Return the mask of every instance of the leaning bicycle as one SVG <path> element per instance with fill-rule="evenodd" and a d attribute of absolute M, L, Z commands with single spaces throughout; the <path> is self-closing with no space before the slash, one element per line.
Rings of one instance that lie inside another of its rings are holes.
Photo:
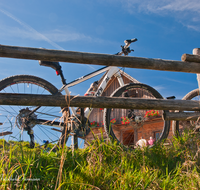
<path fill-rule="evenodd" d="M 181 136 L 184 131 L 191 130 L 195 130 L 199 131 L 200 122 L 199 115 L 199 111 L 184 111 L 176 110 L 176 112 L 180 112 L 183 115 L 185 115 L 185 119 L 184 117 L 183 120 L 177 120 L 172 122 L 172 129 L 173 135 L 177 136 Z M 199 101 L 200 99 L 200 89 L 198 88 L 187 93 L 182 99 L 183 100 L 190 100 Z M 193 54 L 200 55 L 200 50 L 199 48 L 195 48 L 194 50 L 193 48 Z M 197 76 L 198 85 L 200 85 L 200 76 L 198 73 Z M 191 115 L 188 115 L 189 114 Z"/>
<path fill-rule="evenodd" d="M 0 105 L 0 126 L 1 130 L 0 135 L 2 139 L 24 141 L 29 141 L 32 148 L 38 143 L 41 146 L 50 143 L 62 146 L 66 143 L 71 132 L 75 133 L 79 137 L 84 139 L 89 133 L 91 129 L 91 122 L 90 118 L 94 109 L 90 108 L 73 108 L 75 107 L 66 108 L 38 106 L 24 106 Z M 54 95 L 62 94 L 67 96 L 70 95 L 69 88 L 87 80 L 104 72 L 104 74 L 100 81 L 95 82 L 87 92 L 87 95 L 98 96 L 104 95 L 105 90 L 109 87 L 111 79 L 115 78 L 117 82 L 115 89 L 111 95 L 108 95 L 112 97 L 119 97 L 153 99 L 163 99 L 163 97 L 153 88 L 147 85 L 139 83 L 126 83 L 122 75 L 123 71 L 120 68 L 112 66 L 107 66 L 75 80 L 71 82 L 67 83 L 64 76 L 61 66 L 58 62 L 39 61 L 40 65 L 53 68 L 61 79 L 63 85 L 59 89 L 49 82 L 39 77 L 28 75 L 17 75 L 6 78 L 0 81 L 0 93 L 22 93 L 29 94 Z M 102 126 L 109 137 L 126 147 L 134 147 L 136 143 L 141 137 L 146 138 L 153 136 L 158 142 L 168 137 L 170 125 L 170 121 L 164 121 L 161 117 L 166 110 L 156 110 L 157 117 L 152 117 L 148 114 L 153 110 L 148 110 L 134 109 L 134 107 L 131 109 L 104 109 L 102 117 Z M 131 43 L 137 41 L 137 39 L 132 39 L 130 40 L 125 40 L 125 44 L 120 52 L 114 56 L 127 55 L 133 51 L 129 47 Z"/>

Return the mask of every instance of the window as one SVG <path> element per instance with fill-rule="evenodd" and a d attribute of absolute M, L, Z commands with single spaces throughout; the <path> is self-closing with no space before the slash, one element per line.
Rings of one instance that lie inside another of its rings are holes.
<path fill-rule="evenodd" d="M 160 131 L 156 131 L 155 133 L 154 131 L 154 136 L 155 140 L 158 140 L 160 136 L 161 132 Z"/>

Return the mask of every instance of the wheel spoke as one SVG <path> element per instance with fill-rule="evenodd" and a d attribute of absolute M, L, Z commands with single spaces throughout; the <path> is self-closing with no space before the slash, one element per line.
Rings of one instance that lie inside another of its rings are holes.
<path fill-rule="evenodd" d="M 50 124 L 49 126 L 41 123 L 36 123 L 37 119 L 40 120 L 53 122 L 57 125 L 59 122 L 54 120 L 61 119 L 62 115 L 61 109 L 57 107 L 38 107 L 38 110 L 32 111 L 38 106 L 20 106 L 4 105 L 0 105 L 0 122 L 3 124 L 0 128 L 0 132 L 11 131 L 13 134 L 5 136 L 2 136 L 3 139 L 8 140 L 10 139 L 30 141 L 30 130 L 34 130 L 34 135 L 41 145 L 43 137 L 47 138 L 46 140 L 56 143 L 61 138 L 62 134 L 63 124 L 60 130 L 62 132 L 56 131 L 52 131 L 52 127 Z M 55 94 L 57 90 L 53 85 L 46 81 L 37 77 L 26 75 L 17 75 L 4 79 L 0 81 L 0 92 L 8 93 L 31 94 L 46 94 L 48 95 Z"/>

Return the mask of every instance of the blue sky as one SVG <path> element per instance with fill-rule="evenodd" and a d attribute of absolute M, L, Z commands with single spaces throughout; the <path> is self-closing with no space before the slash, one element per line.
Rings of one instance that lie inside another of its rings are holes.
<path fill-rule="evenodd" d="M 124 40 L 134 38 L 139 39 L 130 47 L 136 51 L 130 54 L 132 56 L 150 58 L 158 58 L 170 60 L 180 60 L 183 53 L 192 53 L 193 48 L 200 48 L 200 5 L 199 0 L 166 0 L 162 1 L 158 0 L 128 0 L 124 1 L 120 0 L 75 0 L 71 1 L 65 0 L 31 0 L 27 1 L 23 0 L 0 0 L 0 44 L 7 45 L 53 49 L 97 53 L 114 54 L 120 51 L 120 45 L 124 45 Z M 197 87 L 196 74 L 148 70 L 142 69 L 134 69 L 126 68 L 125 71 L 140 82 L 150 85 L 159 91 L 163 97 L 175 95 L 179 100 L 186 94 Z M 1 71 L 0 72 L 0 79 L 13 75 L 22 74 L 28 74 L 38 76 L 47 80 L 59 88 L 61 85 L 60 79 L 56 75 L 54 70 L 49 68 L 39 66 L 38 61 L 4 58 L 0 58 Z M 101 67 L 96 65 L 87 65 L 68 63 L 61 63 L 67 82 L 69 82 L 93 71 Z M 78 94 L 83 95 L 93 81 L 98 80 L 100 76 L 69 89 L 74 95 Z"/>
<path fill-rule="evenodd" d="M 181 55 L 185 53 L 192 53 L 193 48 L 199 47 L 200 37 L 200 20 L 199 16 L 200 10 L 200 4 L 198 0 L 167 0 L 163 1 L 155 0 L 145 0 L 141 1 L 137 0 L 84 0 L 86 1 L 76 0 L 71 1 L 65 0 L 31 0 L 27 1 L 21 0 L 16 1 L 10 0 L 0 0 L 0 44 L 7 45 L 54 49 L 111 54 L 117 53 L 125 39 L 138 38 L 138 41 L 130 47 L 136 51 L 130 54 L 131 56 L 151 58 L 158 58 L 172 60 L 181 60 Z M 165 97 L 173 95 L 180 99 L 192 89 L 197 88 L 196 75 L 187 73 L 169 72 L 140 69 L 125 69 L 126 72 L 141 82 L 149 85 L 155 88 Z M 13 75 L 20 74 L 29 74 L 38 76 L 48 80 L 58 87 L 62 85 L 52 69 L 40 67 L 37 61 L 4 58 L 0 58 L 1 70 L 0 75 L 0 79 Z M 65 76 L 68 82 L 97 69 L 101 66 L 91 66 L 79 64 L 65 63 L 61 63 Z M 71 88 L 72 94 L 78 94 L 83 95 L 91 83 L 95 78 L 76 87 Z"/>

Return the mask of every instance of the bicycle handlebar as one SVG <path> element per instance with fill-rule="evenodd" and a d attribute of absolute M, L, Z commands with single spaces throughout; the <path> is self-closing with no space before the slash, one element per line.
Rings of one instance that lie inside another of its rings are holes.
<path fill-rule="evenodd" d="M 129 39 L 124 41 L 125 45 L 123 47 L 121 44 L 122 51 L 117 53 L 116 55 L 123 55 L 121 54 L 128 55 L 131 51 L 135 51 L 134 50 L 129 48 L 129 47 L 132 42 L 136 42 L 137 40 L 137 38 L 133 38 L 135 39 Z"/>

